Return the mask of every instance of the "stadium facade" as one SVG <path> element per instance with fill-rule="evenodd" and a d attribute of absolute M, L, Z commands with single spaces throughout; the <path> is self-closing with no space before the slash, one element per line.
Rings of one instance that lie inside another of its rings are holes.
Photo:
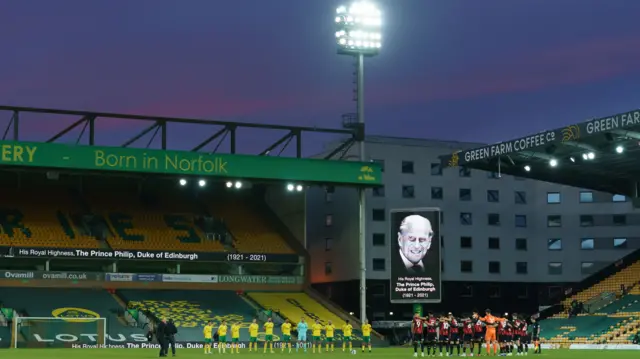
<path fill-rule="evenodd" d="M 470 296 L 494 298 L 496 302 L 511 302 L 517 307 L 512 310 L 532 309 L 550 302 L 562 292 L 565 284 L 578 282 L 640 247 L 636 232 L 640 217 L 632 211 L 632 203 L 626 197 L 483 171 L 460 169 L 443 170 L 439 156 L 461 149 L 478 147 L 482 144 L 370 136 L 366 142 L 367 157 L 383 166 L 383 187 L 367 190 L 367 268 L 369 303 L 374 319 L 390 318 L 389 312 L 397 311 L 396 317 L 409 310 L 409 306 L 397 307 L 389 304 L 389 246 L 392 240 L 388 220 L 389 210 L 402 208 L 439 207 L 442 211 L 441 223 L 442 273 L 444 284 L 443 303 Z M 357 194 L 346 188 L 314 189 L 307 193 L 307 245 L 313 268 L 311 279 L 315 287 L 348 310 L 357 311 L 358 266 L 354 264 L 358 248 Z M 358 158 L 354 148 L 346 156 Z M 328 152 L 335 146 L 329 145 Z"/>

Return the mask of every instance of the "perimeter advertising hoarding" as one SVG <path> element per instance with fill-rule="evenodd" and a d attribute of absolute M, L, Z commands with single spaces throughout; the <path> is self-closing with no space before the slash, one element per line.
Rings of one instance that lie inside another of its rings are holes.
<path fill-rule="evenodd" d="M 391 271 L 390 286 L 390 303 L 439 303 L 442 299 L 440 229 L 440 208 L 417 208 L 415 209 L 395 209 L 390 211 L 390 221 L 389 238 L 396 239 L 391 241 L 390 250 Z"/>

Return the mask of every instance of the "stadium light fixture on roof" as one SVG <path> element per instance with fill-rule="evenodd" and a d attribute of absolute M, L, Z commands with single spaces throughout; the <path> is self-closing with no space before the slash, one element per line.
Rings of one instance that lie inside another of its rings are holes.
<path fill-rule="evenodd" d="M 529 165 L 525 165 L 524 168 L 525 171 L 527 172 L 531 171 L 531 167 Z"/>
<path fill-rule="evenodd" d="M 354 55 L 359 54 L 366 56 L 374 56 L 378 54 L 382 46 L 382 13 L 379 8 L 375 5 L 366 1 L 359 1 L 347 6 L 341 6 L 337 8 L 335 20 L 336 30 L 335 36 L 338 47 L 338 53 Z"/>
<path fill-rule="evenodd" d="M 242 182 L 238 181 L 237 180 L 234 184 L 234 186 L 237 190 L 238 189 L 242 188 L 242 184 L 243 186 Z"/>
<path fill-rule="evenodd" d="M 624 152 L 624 147 L 622 146 L 617 146 L 616 148 L 616 152 L 620 154 Z"/>
<path fill-rule="evenodd" d="M 202 179 L 198 181 L 199 188 L 200 187 L 204 187 L 206 185 L 206 181 Z"/>
<path fill-rule="evenodd" d="M 179 183 L 182 186 L 186 186 L 187 182 L 187 180 L 185 179 L 181 179 L 180 178 Z"/>
<path fill-rule="evenodd" d="M 233 187 L 233 183 L 231 181 L 227 181 L 226 183 L 226 187 L 229 188 Z"/>
<path fill-rule="evenodd" d="M 549 165 L 552 167 L 556 167 L 558 165 L 558 161 L 555 159 L 550 159 L 549 161 Z"/>
<path fill-rule="evenodd" d="M 290 183 L 286 185 L 287 191 L 292 192 L 296 191 L 298 192 L 302 192 L 303 188 L 305 187 L 301 186 L 303 185 Z"/>

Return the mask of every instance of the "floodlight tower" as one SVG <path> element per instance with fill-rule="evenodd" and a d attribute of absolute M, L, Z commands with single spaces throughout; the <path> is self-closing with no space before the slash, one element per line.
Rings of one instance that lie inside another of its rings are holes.
<path fill-rule="evenodd" d="M 336 31 L 335 35 L 338 48 L 338 54 L 351 56 L 357 59 L 357 83 L 356 87 L 357 105 L 357 124 L 351 124 L 357 126 L 359 145 L 359 157 L 361 162 L 367 161 L 365 154 L 365 148 L 364 85 L 364 57 L 372 57 L 379 53 L 382 43 L 381 27 L 382 23 L 382 15 L 380 9 L 373 4 L 366 1 L 359 1 L 345 6 L 341 6 L 337 8 L 335 17 Z M 363 323 L 366 318 L 366 252 L 365 248 L 366 238 L 366 214 L 365 189 L 359 188 L 359 253 L 360 275 L 360 318 Z"/>

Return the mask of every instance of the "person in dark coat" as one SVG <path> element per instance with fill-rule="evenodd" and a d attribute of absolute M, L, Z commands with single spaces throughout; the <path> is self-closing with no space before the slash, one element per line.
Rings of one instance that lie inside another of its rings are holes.
<path fill-rule="evenodd" d="M 175 358 L 176 354 L 176 350 L 175 346 L 176 342 L 175 340 L 175 336 L 178 332 L 178 331 L 175 324 L 172 319 L 169 319 L 168 323 L 167 324 L 167 348 L 164 354 L 168 354 L 168 349 L 169 345 L 171 348 L 172 354 Z"/>
<path fill-rule="evenodd" d="M 162 357 L 166 357 L 167 355 L 167 340 L 168 332 L 167 323 L 166 319 L 162 319 L 160 323 L 156 326 L 156 337 L 160 346 L 160 351 L 159 356 Z"/>

